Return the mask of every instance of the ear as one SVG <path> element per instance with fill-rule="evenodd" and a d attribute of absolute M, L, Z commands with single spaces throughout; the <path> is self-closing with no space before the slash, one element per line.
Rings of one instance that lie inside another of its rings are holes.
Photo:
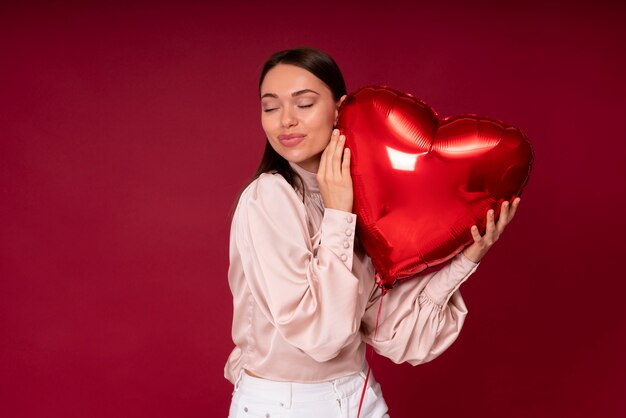
<path fill-rule="evenodd" d="M 347 96 L 347 95 L 343 94 L 345 95 L 341 96 L 336 105 L 336 106 L 338 109 L 345 100 Z"/>
<path fill-rule="evenodd" d="M 347 95 L 344 94 L 339 100 L 336 105 L 335 114 L 335 125 L 336 125 L 338 117 L 338 110 L 341 105 L 344 101 L 346 99 Z"/>

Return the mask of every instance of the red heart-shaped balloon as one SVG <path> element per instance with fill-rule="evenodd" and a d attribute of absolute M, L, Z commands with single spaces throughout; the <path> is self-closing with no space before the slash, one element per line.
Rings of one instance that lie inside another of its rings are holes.
<path fill-rule="evenodd" d="M 346 145 L 351 151 L 351 170 L 354 192 L 354 212 L 357 216 L 358 235 L 379 276 L 379 285 L 389 288 L 425 269 L 450 259 L 473 241 L 470 231 L 471 225 L 477 225 L 481 234 L 485 231 L 487 210 L 494 209 L 498 218 L 501 202 L 519 196 L 528 180 L 533 158 L 532 146 L 520 130 L 493 119 L 468 115 L 441 118 L 428 105 L 412 96 L 384 86 L 365 86 L 348 95 L 339 110 L 338 127 L 346 137 Z"/>

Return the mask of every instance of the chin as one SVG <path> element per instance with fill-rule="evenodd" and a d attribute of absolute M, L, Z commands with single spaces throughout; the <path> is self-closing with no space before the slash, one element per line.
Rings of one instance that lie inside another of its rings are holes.
<path fill-rule="evenodd" d="M 297 150 L 284 150 L 286 151 L 281 154 L 285 159 L 290 162 L 296 163 L 300 163 L 307 160 L 311 158 L 311 156 L 301 151 Z"/>

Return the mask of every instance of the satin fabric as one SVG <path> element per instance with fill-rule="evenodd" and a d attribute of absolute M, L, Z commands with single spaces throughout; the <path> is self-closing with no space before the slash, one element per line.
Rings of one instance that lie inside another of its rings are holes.
<path fill-rule="evenodd" d="M 309 172 L 294 163 L 289 164 L 302 177 L 306 190 L 304 202 L 300 188 L 294 189 L 279 173 L 263 173 L 243 191 L 234 214 L 231 226 L 228 279 L 233 298 L 232 338 L 235 346 L 227 360 L 224 370 L 225 378 L 234 384 L 242 367 L 265 379 L 302 383 L 323 382 L 359 372 L 365 360 L 365 343 L 370 344 L 376 352 L 398 363 L 406 362 L 416 365 L 432 360 L 445 351 L 459 335 L 467 312 L 459 287 L 479 266 L 459 253 L 438 271 L 421 274 L 390 290 L 384 297 L 376 339 L 374 332 L 381 290 L 374 282 L 375 272 L 370 258 L 358 244 L 355 248 L 356 215 L 336 209 L 324 208 L 315 173 Z"/>

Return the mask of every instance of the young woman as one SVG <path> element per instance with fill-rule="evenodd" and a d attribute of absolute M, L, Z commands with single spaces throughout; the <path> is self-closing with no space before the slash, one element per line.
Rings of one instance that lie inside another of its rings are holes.
<path fill-rule="evenodd" d="M 339 107 L 346 95 L 345 83 L 337 64 L 323 52 L 308 47 L 275 52 L 264 65 L 259 82 L 262 127 L 266 135 L 265 153 L 254 177 L 240 195 L 231 225 L 229 283 L 233 296 L 234 312 L 232 334 L 235 346 L 225 366 L 225 376 L 234 386 L 229 417 L 356 417 L 368 366 L 365 356 L 366 342 L 378 353 L 397 363 L 408 362 L 415 365 L 432 360 L 448 348 L 458 336 L 467 312 L 458 287 L 476 270 L 479 262 L 514 215 L 519 199 L 510 206 L 503 203 L 499 221 L 495 225 L 493 211 L 487 215 L 487 227 L 484 237 L 472 226 L 474 242 L 437 272 L 421 274 L 386 293 L 376 336 L 374 331 L 381 292 L 374 280 L 375 273 L 370 259 L 359 244 L 356 235 L 356 216 L 352 212 L 353 198 L 349 150 L 345 146 L 345 138 L 335 128 Z M 370 373 L 361 411 L 361 417 L 387 417 L 387 406 L 378 383 Z"/>

